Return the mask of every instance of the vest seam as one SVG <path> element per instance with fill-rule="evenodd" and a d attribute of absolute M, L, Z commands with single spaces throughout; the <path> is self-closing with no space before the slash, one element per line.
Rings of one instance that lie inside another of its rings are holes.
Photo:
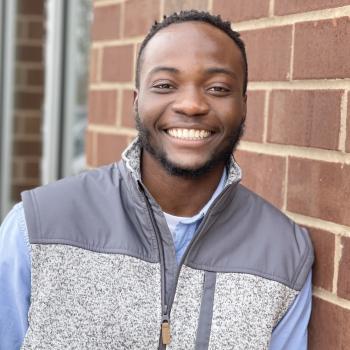
<path fill-rule="evenodd" d="M 310 246 L 307 241 L 306 237 L 303 232 L 302 234 L 302 238 L 307 248 L 302 256 L 301 256 L 299 264 L 296 269 L 295 275 L 294 276 L 292 280 L 293 289 L 295 289 L 295 286 L 302 270 L 305 268 L 305 265 L 310 254 L 309 254 L 311 250 Z M 294 227 L 295 229 L 295 225 L 294 223 Z"/>
<path fill-rule="evenodd" d="M 134 254 L 128 250 L 122 249 L 106 249 L 93 247 L 89 247 L 73 241 L 55 239 L 51 239 L 45 238 L 47 239 L 36 239 L 31 242 L 31 244 L 40 245 L 65 245 L 77 248 L 86 250 L 97 253 L 121 255 L 131 256 L 130 257 L 142 259 L 148 262 L 153 263 L 159 263 L 159 261 L 151 258 L 142 254 Z"/>
<path fill-rule="evenodd" d="M 246 274 L 250 274 L 259 277 L 267 279 L 275 282 L 280 283 L 291 289 L 296 290 L 292 285 L 291 287 L 291 282 L 287 280 L 277 276 L 266 273 L 256 270 L 244 268 L 236 267 L 234 271 L 225 267 L 217 266 L 202 265 L 193 263 L 187 263 L 187 266 L 195 269 L 204 270 L 211 272 L 222 273 L 229 273 Z"/>

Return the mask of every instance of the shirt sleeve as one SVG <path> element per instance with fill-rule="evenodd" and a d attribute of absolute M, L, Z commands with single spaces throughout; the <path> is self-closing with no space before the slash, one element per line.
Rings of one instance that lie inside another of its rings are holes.
<path fill-rule="evenodd" d="M 19 349 L 22 344 L 24 337 L 28 327 L 28 313 L 30 301 L 31 279 L 30 246 L 29 248 L 28 234 L 24 216 L 23 204 L 19 202 L 10 212 L 5 219 L 0 228 L 0 349 L 12 350 Z"/>
<path fill-rule="evenodd" d="M 302 289 L 294 301 L 292 305 L 286 314 L 273 331 L 271 340 L 269 350 L 307 350 L 307 329 L 311 312 L 312 296 L 312 285 L 311 272 L 310 272 Z"/>

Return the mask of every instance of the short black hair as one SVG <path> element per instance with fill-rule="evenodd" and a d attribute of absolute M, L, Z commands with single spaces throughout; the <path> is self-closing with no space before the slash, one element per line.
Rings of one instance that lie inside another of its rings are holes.
<path fill-rule="evenodd" d="M 232 30 L 230 22 L 222 20 L 221 15 L 213 15 L 207 12 L 194 10 L 190 10 L 186 11 L 182 11 L 179 13 L 174 13 L 169 16 L 164 16 L 163 20 L 160 22 L 155 21 L 147 35 L 142 42 L 138 53 L 136 65 L 136 88 L 139 88 L 140 78 L 141 62 L 142 54 L 149 41 L 156 33 L 172 24 L 181 23 L 191 21 L 195 21 L 207 23 L 219 29 L 228 35 L 238 47 L 241 52 L 243 63 L 244 80 L 243 83 L 243 94 L 246 94 L 248 79 L 248 66 L 246 54 L 245 45 L 238 32 Z"/>

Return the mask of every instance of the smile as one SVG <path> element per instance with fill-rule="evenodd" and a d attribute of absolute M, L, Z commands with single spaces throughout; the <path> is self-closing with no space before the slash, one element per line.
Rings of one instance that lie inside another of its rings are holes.
<path fill-rule="evenodd" d="M 190 129 L 178 128 L 174 128 L 166 130 L 167 134 L 175 138 L 189 140 L 202 140 L 209 137 L 211 134 L 211 132 L 207 130 Z"/>

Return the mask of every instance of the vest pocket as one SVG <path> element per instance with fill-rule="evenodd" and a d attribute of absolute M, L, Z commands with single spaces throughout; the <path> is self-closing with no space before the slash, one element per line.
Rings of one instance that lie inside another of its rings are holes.
<path fill-rule="evenodd" d="M 209 345 L 210 336 L 212 320 L 213 310 L 213 306 L 215 290 L 216 280 L 216 272 L 205 271 L 204 276 L 203 288 L 201 304 L 196 337 L 196 343 L 195 350 L 207 350 Z"/>

